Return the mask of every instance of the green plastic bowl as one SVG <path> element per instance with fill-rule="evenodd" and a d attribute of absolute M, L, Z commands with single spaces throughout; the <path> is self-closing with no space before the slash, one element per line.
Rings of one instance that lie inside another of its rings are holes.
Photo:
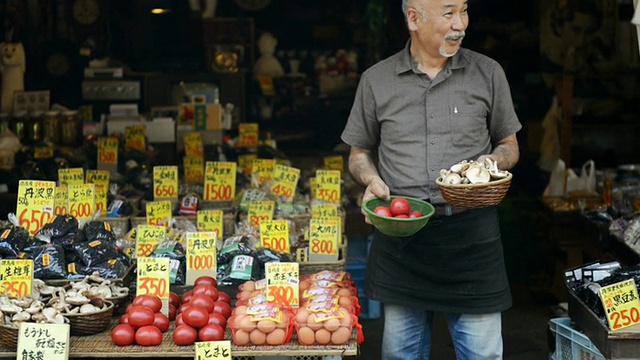
<path fill-rule="evenodd" d="M 378 215 L 373 212 L 376 207 L 381 206 L 389 207 L 391 201 L 398 196 L 391 196 L 390 202 L 377 198 L 372 198 L 367 200 L 363 203 L 362 207 L 367 214 L 373 225 L 382 233 L 388 236 L 404 237 L 413 235 L 425 226 L 429 220 L 435 213 L 435 209 L 432 204 L 416 198 L 403 196 L 409 203 L 411 207 L 411 211 L 417 210 L 422 212 L 424 216 L 417 218 L 398 218 L 382 216 Z"/>

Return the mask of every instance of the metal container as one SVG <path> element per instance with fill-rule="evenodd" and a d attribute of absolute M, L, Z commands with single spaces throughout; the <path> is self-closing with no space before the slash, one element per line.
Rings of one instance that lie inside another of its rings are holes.
<path fill-rule="evenodd" d="M 43 137 L 42 124 L 44 113 L 43 111 L 31 111 L 27 116 L 25 122 L 25 130 L 24 143 L 27 145 L 34 145 L 42 141 Z"/>
<path fill-rule="evenodd" d="M 25 136 L 25 124 L 27 116 L 27 111 L 18 111 L 14 112 L 9 121 L 9 128 L 16 136 L 24 144 Z"/>
<path fill-rule="evenodd" d="M 43 138 L 48 141 L 55 145 L 61 145 L 61 129 L 60 122 L 61 112 L 52 110 L 44 113 L 43 122 Z"/>
<path fill-rule="evenodd" d="M 60 122 L 61 134 L 61 145 L 66 146 L 77 146 L 81 144 L 82 130 L 82 122 L 80 118 L 77 110 L 69 110 L 63 112 Z"/>

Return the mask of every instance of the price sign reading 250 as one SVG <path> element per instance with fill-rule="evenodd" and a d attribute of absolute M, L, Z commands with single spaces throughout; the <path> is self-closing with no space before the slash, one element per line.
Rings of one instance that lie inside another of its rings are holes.
<path fill-rule="evenodd" d="M 640 302 L 634 279 L 633 278 L 599 288 L 599 294 L 606 313 L 610 329 L 614 331 L 640 323 Z"/>
<path fill-rule="evenodd" d="M 18 189 L 17 204 L 16 210 L 20 226 L 24 228 L 32 235 L 39 231 L 43 225 L 49 222 L 53 215 L 55 204 L 55 191 L 56 183 L 52 181 L 26 180 L 20 180 Z"/>
<path fill-rule="evenodd" d="M 169 277 L 170 273 L 170 259 L 166 258 L 155 258 L 145 257 L 137 259 L 137 295 L 149 294 L 158 296 L 161 299 L 168 299 L 169 295 L 170 283 Z"/>
<path fill-rule="evenodd" d="M 178 198 L 178 166 L 154 166 L 153 174 L 154 190 L 154 199 Z"/>

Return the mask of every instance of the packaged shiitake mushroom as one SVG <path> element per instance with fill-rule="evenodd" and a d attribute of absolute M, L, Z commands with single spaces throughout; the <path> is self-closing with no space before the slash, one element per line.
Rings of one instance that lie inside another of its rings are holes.
<path fill-rule="evenodd" d="M 235 307 L 233 315 L 229 318 L 228 323 L 232 331 L 232 341 L 237 345 L 280 345 L 284 344 L 290 340 L 293 332 L 293 315 L 285 308 L 277 304 L 267 303 L 256 305 L 243 305 Z"/>

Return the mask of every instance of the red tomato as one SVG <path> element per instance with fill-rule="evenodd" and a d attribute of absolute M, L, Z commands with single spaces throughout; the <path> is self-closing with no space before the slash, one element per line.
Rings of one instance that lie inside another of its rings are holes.
<path fill-rule="evenodd" d="M 191 306 L 182 313 L 182 319 L 184 323 L 195 328 L 200 328 L 208 323 L 209 316 L 209 312 L 204 308 L 200 306 Z"/>
<path fill-rule="evenodd" d="M 119 320 L 119 324 L 129 324 L 128 318 L 128 314 L 126 313 L 122 315 Z"/>
<path fill-rule="evenodd" d="M 154 320 L 153 325 L 157 327 L 161 332 L 165 332 L 169 329 L 170 321 L 168 317 L 160 312 L 158 312 L 154 314 Z"/>
<path fill-rule="evenodd" d="M 132 302 L 133 305 L 142 305 L 146 306 L 155 312 L 159 312 L 162 307 L 162 302 L 158 296 L 149 294 L 141 295 L 135 297 Z"/>
<path fill-rule="evenodd" d="M 421 211 L 417 210 L 414 210 L 409 214 L 409 218 L 419 218 L 424 216 L 424 215 Z"/>
<path fill-rule="evenodd" d="M 182 314 L 178 314 L 175 319 L 175 324 L 176 326 L 183 325 L 185 324 L 182 317 Z"/>
<path fill-rule="evenodd" d="M 391 213 L 390 209 L 384 206 L 379 206 L 374 209 L 374 213 L 380 216 L 391 217 L 392 217 L 392 213 Z"/>
<path fill-rule="evenodd" d="M 175 320 L 177 312 L 176 307 L 175 307 L 171 304 L 169 304 L 169 320 L 171 321 Z"/>
<path fill-rule="evenodd" d="M 181 346 L 192 345 L 196 341 L 198 336 L 198 332 L 192 327 L 188 325 L 183 324 L 176 327 L 172 333 L 172 337 L 176 345 Z"/>
<path fill-rule="evenodd" d="M 403 214 L 408 216 L 411 211 L 410 203 L 403 197 L 398 196 L 392 200 L 389 208 L 393 216 L 397 216 Z"/>
<path fill-rule="evenodd" d="M 220 326 L 224 329 L 225 328 L 227 323 L 227 319 L 223 314 L 216 312 L 210 312 L 209 317 L 208 324 L 216 324 Z"/>
<path fill-rule="evenodd" d="M 198 332 L 198 341 L 216 341 L 223 340 L 225 332 L 223 328 L 218 325 L 214 324 L 208 324 L 201 328 Z"/>
<path fill-rule="evenodd" d="M 213 312 L 217 312 L 222 314 L 227 320 L 230 316 L 232 311 L 231 307 L 228 303 L 221 301 L 217 301 L 214 303 L 214 307 Z"/>
<path fill-rule="evenodd" d="M 136 331 L 130 325 L 126 324 L 119 324 L 112 329 L 111 334 L 111 338 L 114 344 L 121 346 L 125 346 L 133 344 L 135 341 L 135 335 Z"/>
<path fill-rule="evenodd" d="M 147 325 L 149 326 L 144 326 L 138 329 L 135 334 L 135 340 L 138 345 L 145 346 L 156 346 L 161 344 L 163 337 L 161 331 L 156 327 L 152 325 Z"/>
<path fill-rule="evenodd" d="M 231 303 L 231 299 L 229 295 L 221 291 L 219 291 L 219 295 L 216 301 L 223 301 L 230 304 Z"/>
<path fill-rule="evenodd" d="M 179 314 L 183 312 L 190 306 L 190 302 L 183 302 L 177 310 L 178 315 Z"/>
<path fill-rule="evenodd" d="M 176 308 L 178 308 L 180 305 L 180 299 L 179 295 L 173 292 L 170 292 L 169 299 L 169 304 L 171 304 Z"/>
<path fill-rule="evenodd" d="M 193 295 L 193 290 L 189 290 L 182 295 L 181 299 L 181 303 L 185 303 L 188 302 Z"/>
<path fill-rule="evenodd" d="M 202 284 L 194 286 L 193 291 L 193 295 L 199 294 L 203 293 L 209 296 L 213 299 L 217 299 L 219 294 L 219 292 L 215 286 L 208 284 Z"/>
<path fill-rule="evenodd" d="M 217 281 L 214 277 L 208 276 L 200 276 L 195 280 L 194 285 L 207 284 L 214 286 L 217 288 Z"/>
<path fill-rule="evenodd" d="M 204 307 L 208 312 L 212 312 L 213 310 L 215 301 L 209 296 L 201 293 L 199 294 L 194 294 L 189 303 L 191 305 Z"/>
<path fill-rule="evenodd" d="M 394 216 L 394 218 L 409 218 L 409 215 L 405 214 L 401 214 Z"/>
<path fill-rule="evenodd" d="M 129 324 L 135 328 L 139 328 L 145 326 L 152 325 L 154 321 L 154 311 L 149 308 L 145 306 L 139 305 L 134 305 L 131 309 L 128 314 Z"/>
<path fill-rule="evenodd" d="M 126 307 L 125 309 L 125 313 L 128 313 L 133 306 L 133 303 L 129 303 Z"/>

